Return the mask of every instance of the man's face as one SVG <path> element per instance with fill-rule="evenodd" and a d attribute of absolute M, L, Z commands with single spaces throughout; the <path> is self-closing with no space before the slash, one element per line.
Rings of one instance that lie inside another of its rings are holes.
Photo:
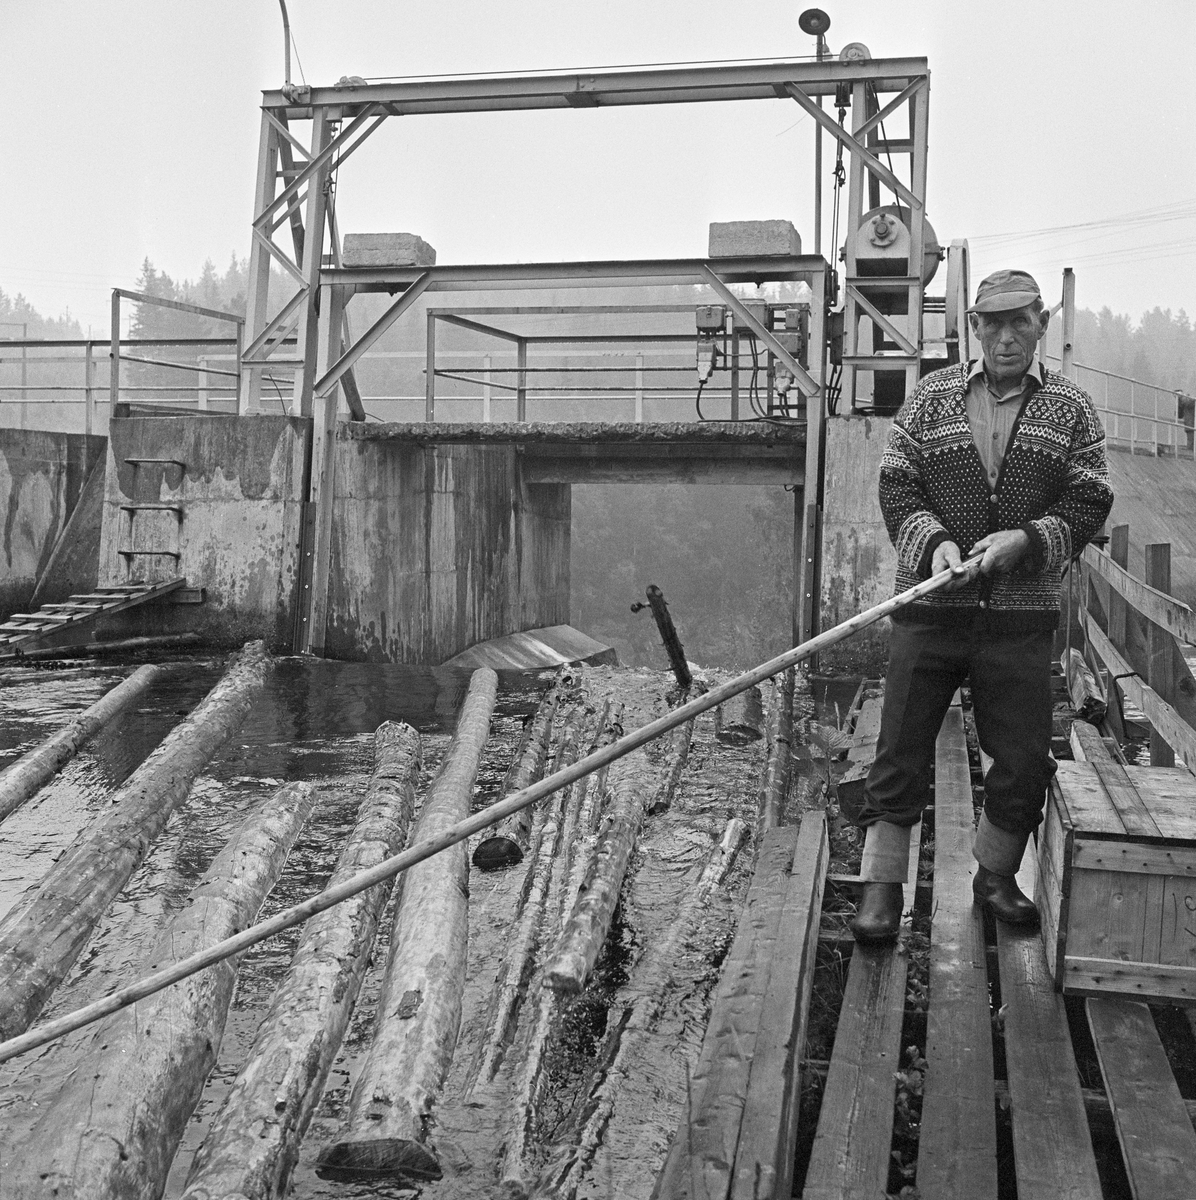
<path fill-rule="evenodd" d="M 1048 311 L 1035 312 L 1033 305 L 1021 308 L 1002 312 L 970 314 L 971 326 L 981 345 L 985 364 L 991 375 L 998 380 L 1015 380 L 1021 377 L 1029 366 L 1037 345 L 1049 322 Z"/>

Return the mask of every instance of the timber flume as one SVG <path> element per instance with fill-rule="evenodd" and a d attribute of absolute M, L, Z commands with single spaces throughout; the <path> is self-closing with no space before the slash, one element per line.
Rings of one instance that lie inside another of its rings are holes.
<path fill-rule="evenodd" d="M 0 1062 L 7 1061 L 107 1016 L 277 934 L 298 925 L 382 881 L 395 876 L 648 743 L 741 692 L 838 643 L 914 601 L 979 568 L 982 556 L 976 555 L 955 568 L 949 568 L 707 692 L 554 773 L 344 882 L 210 947 L 59 1018 L 0 1043 Z"/>

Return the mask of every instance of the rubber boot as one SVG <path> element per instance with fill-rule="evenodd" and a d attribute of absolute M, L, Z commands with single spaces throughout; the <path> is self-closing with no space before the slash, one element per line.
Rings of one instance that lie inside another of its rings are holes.
<path fill-rule="evenodd" d="M 881 821 L 867 827 L 861 870 L 863 892 L 851 928 L 856 941 L 863 944 L 881 944 L 895 941 L 899 930 L 903 908 L 903 883 L 907 879 L 911 829 Z"/>
<path fill-rule="evenodd" d="M 990 823 L 986 814 L 982 814 L 972 850 L 979 866 L 973 881 L 973 894 L 975 902 L 992 913 L 996 919 L 1015 927 L 1033 929 L 1039 926 L 1039 914 L 1034 902 L 1021 891 L 1014 877 L 1020 866 L 1029 835 L 1013 834 Z"/>

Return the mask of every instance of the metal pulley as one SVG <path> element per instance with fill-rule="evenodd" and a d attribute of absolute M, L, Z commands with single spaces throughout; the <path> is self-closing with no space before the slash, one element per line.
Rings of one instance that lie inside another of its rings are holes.
<path fill-rule="evenodd" d="M 908 224 L 909 210 L 894 203 L 869 210 L 863 215 L 855 234 L 855 251 L 857 274 L 861 276 L 906 276 L 909 272 L 909 260 L 911 236 Z M 930 221 L 923 219 L 924 240 L 922 270 L 922 286 L 928 285 L 937 271 L 941 255 L 941 248 Z"/>

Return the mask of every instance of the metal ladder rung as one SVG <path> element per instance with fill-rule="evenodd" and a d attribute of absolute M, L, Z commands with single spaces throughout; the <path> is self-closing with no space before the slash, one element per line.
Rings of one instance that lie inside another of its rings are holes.
<path fill-rule="evenodd" d="M 172 557 L 177 560 L 181 558 L 181 553 L 179 552 L 160 550 L 143 550 L 121 549 L 116 552 L 123 557 L 139 557 L 162 556 Z"/>
<path fill-rule="evenodd" d="M 146 503 L 142 504 L 123 504 L 119 505 L 120 510 L 132 512 L 143 511 L 173 511 L 181 517 L 183 513 L 183 507 L 180 505 L 164 503 Z"/>
<path fill-rule="evenodd" d="M 123 461 L 127 464 L 136 466 L 146 464 L 165 464 L 176 465 L 181 468 L 185 468 L 186 464 L 183 460 L 179 460 L 174 458 L 154 457 L 127 457 Z"/>

